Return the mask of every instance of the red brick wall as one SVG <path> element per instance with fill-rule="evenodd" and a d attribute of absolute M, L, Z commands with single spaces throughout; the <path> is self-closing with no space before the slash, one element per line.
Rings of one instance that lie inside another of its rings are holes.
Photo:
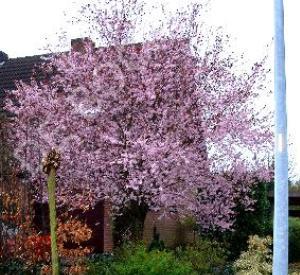
<path fill-rule="evenodd" d="M 153 230 L 155 225 L 160 236 L 160 240 L 163 240 L 166 247 L 176 247 L 176 246 L 184 243 L 186 244 L 194 242 L 196 240 L 196 236 L 192 230 L 184 227 L 180 222 L 178 216 L 167 216 L 160 218 L 160 212 L 154 212 L 150 211 L 146 216 L 144 224 L 143 241 L 147 245 L 152 241 L 153 237 Z"/>
<path fill-rule="evenodd" d="M 160 239 L 163 240 L 166 247 L 176 247 L 176 246 L 184 243 L 187 244 L 195 242 L 197 238 L 194 232 L 190 229 L 184 227 L 179 221 L 178 216 L 172 215 L 166 216 L 160 219 L 160 212 L 149 211 L 146 216 L 144 224 L 143 240 L 146 245 L 150 244 L 153 238 L 153 230 L 155 225 L 160 236 Z M 103 218 L 104 225 L 103 236 L 104 240 L 103 245 L 103 252 L 112 252 L 113 246 L 112 223 L 110 213 L 110 206 L 107 200 L 104 204 L 104 220 Z"/>
<path fill-rule="evenodd" d="M 112 224 L 110 212 L 110 205 L 108 201 L 105 201 L 104 204 L 104 216 L 103 221 L 104 225 L 103 236 L 103 252 L 112 252 L 113 248 L 113 241 L 112 228 Z"/>

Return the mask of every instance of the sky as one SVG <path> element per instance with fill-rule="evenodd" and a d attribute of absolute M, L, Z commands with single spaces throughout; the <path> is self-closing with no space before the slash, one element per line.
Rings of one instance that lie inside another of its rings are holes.
<path fill-rule="evenodd" d="M 64 30 L 70 39 L 82 36 L 81 31 L 66 22 L 73 15 L 84 0 L 28 0 L 24 1 L 16 0 L 0 0 L 0 49 L 8 54 L 12 58 L 45 53 L 45 46 L 49 43 L 57 43 L 57 34 Z M 243 53 L 249 65 L 259 60 L 265 55 L 269 55 L 268 63 L 271 68 L 273 64 L 272 38 L 273 34 L 273 0 L 211 0 L 208 11 L 200 18 L 205 22 L 205 26 L 216 28 L 222 26 L 222 32 L 231 35 L 231 49 L 238 55 Z M 300 1 L 284 1 L 285 9 L 285 31 L 286 55 L 287 101 L 288 128 L 289 142 L 293 143 L 289 148 L 289 154 L 294 164 L 294 173 L 300 179 L 300 110 L 299 105 L 300 101 L 297 66 L 300 62 L 300 57 L 298 33 L 298 27 L 300 23 L 300 18 L 298 14 L 300 10 Z M 181 8 L 189 0 L 146 0 L 149 4 L 164 3 L 171 9 Z M 269 89 L 273 89 L 272 82 Z M 269 101 L 270 106 L 274 103 Z M 67 47 L 60 50 L 67 50 Z"/>

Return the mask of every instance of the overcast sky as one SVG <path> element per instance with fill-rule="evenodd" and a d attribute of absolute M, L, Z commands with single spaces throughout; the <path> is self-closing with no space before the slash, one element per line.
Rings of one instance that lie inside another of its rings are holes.
<path fill-rule="evenodd" d="M 48 42 L 57 43 L 57 34 L 66 29 L 69 39 L 80 37 L 80 32 L 66 23 L 68 17 L 77 10 L 82 0 L 28 0 L 24 1 L 16 0 L 0 0 L 0 50 L 5 52 L 11 57 L 27 56 L 44 53 L 43 49 Z M 224 31 L 232 36 L 232 50 L 239 54 L 244 52 L 246 58 L 250 63 L 261 59 L 265 54 L 269 54 L 271 67 L 273 64 L 272 47 L 267 48 L 267 44 L 272 46 L 273 28 L 273 0 L 212 0 L 209 11 L 204 17 L 207 26 L 222 26 Z M 300 100 L 298 80 L 298 64 L 300 64 L 299 37 L 300 18 L 298 14 L 300 10 L 300 1 L 285 1 L 285 23 L 287 90 L 288 126 L 290 141 L 295 144 L 288 149 L 296 161 L 296 171 L 300 171 Z M 170 7 L 175 8 L 184 5 L 185 1 L 179 0 L 151 0 L 147 2 L 160 2 L 171 3 Z M 274 89 L 271 84 L 270 89 Z"/>

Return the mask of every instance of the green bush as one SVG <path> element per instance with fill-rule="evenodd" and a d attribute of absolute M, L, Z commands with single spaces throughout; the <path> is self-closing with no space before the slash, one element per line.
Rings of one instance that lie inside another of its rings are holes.
<path fill-rule="evenodd" d="M 289 218 L 289 262 L 299 262 L 300 260 L 300 218 Z"/>
<path fill-rule="evenodd" d="M 112 266 L 114 259 L 114 257 L 110 254 L 102 254 L 98 255 L 91 255 L 87 261 L 87 275 L 109 275 L 114 274 L 113 268 Z"/>
<path fill-rule="evenodd" d="M 243 206 L 238 203 L 235 210 L 237 213 L 236 220 L 233 226 L 233 231 L 230 231 L 224 234 L 220 234 L 221 236 L 220 240 L 226 243 L 229 251 L 229 260 L 233 261 L 237 259 L 242 251 L 245 251 L 247 248 L 247 240 L 250 235 L 258 235 L 262 237 L 268 235 L 272 235 L 272 212 L 270 203 L 268 199 L 268 193 L 272 187 L 271 183 L 260 182 L 253 188 L 251 197 L 256 201 L 253 207 L 255 209 L 252 211 L 246 211 Z"/>
<path fill-rule="evenodd" d="M 297 183 L 293 184 L 289 182 L 289 191 L 295 192 L 299 192 L 300 190 L 300 182 L 295 182 Z"/>
<path fill-rule="evenodd" d="M 184 247 L 178 247 L 175 251 L 167 250 L 160 250 L 161 247 L 151 250 L 140 243 L 136 244 L 128 243 L 119 248 L 115 251 L 114 256 L 108 255 L 107 256 L 101 255 L 91 257 L 88 262 L 88 270 L 87 274 L 92 275 L 137 275 L 181 275 L 212 274 L 233 275 L 232 266 L 226 266 L 226 260 L 227 258 L 225 250 L 217 242 L 206 239 L 202 239 L 190 246 Z"/>
<path fill-rule="evenodd" d="M 22 275 L 39 274 L 41 266 L 39 265 L 34 266 L 30 266 L 24 265 L 26 264 L 21 261 L 17 260 L 12 260 L 4 263 L 0 263 L 0 274 L 11 275 Z"/>
<path fill-rule="evenodd" d="M 220 245 L 218 242 L 205 239 L 199 239 L 194 245 L 186 247 L 185 249 L 177 249 L 177 253 L 178 257 L 184 261 L 192 264 L 193 269 L 197 271 L 200 274 L 224 274 L 225 270 L 224 272 L 227 257 L 226 252 Z"/>
<path fill-rule="evenodd" d="M 272 243 L 272 238 L 269 236 L 265 238 L 261 238 L 255 234 L 254 236 L 250 236 L 248 242 L 249 246 L 247 251 L 242 253 L 239 259 L 235 261 L 234 265 L 233 265 L 237 275 L 267 275 L 272 274 L 272 256 L 271 249 L 269 248 Z"/>
<path fill-rule="evenodd" d="M 107 255 L 96 255 L 90 258 L 87 263 L 88 269 L 87 274 L 90 275 L 158 275 L 196 275 L 197 273 L 193 269 L 191 264 L 176 258 L 173 252 L 164 250 L 162 251 L 156 250 L 148 251 L 144 245 L 138 244 L 134 245 L 130 244 L 125 244 L 117 250 L 115 256 Z"/>
<path fill-rule="evenodd" d="M 147 249 L 142 245 L 138 245 L 125 250 L 122 255 L 118 261 L 114 262 L 113 266 L 113 272 L 117 272 L 114 274 L 131 275 L 137 275 L 135 274 L 144 275 L 190 275 L 197 274 L 193 269 L 191 264 L 176 258 L 173 252 L 164 250 L 165 251 L 154 250 L 147 252 Z"/>

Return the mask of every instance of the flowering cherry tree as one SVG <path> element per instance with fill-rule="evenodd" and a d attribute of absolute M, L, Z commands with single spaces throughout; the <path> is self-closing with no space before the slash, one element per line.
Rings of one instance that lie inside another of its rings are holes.
<path fill-rule="evenodd" d="M 117 12 L 109 16 L 104 10 L 97 10 L 95 17 L 100 25 L 99 37 L 108 39 L 105 47 L 96 47 L 87 39 L 81 48 L 64 53 L 51 55 L 42 67 L 45 79 L 41 81 L 34 79 L 28 84 L 21 82 L 8 100 L 6 108 L 15 114 L 10 133 L 15 147 L 15 155 L 20 161 L 23 168 L 30 171 L 33 182 L 38 186 L 46 180 L 42 171 L 41 160 L 53 147 L 61 153 L 57 192 L 58 204 L 66 204 L 72 207 L 92 207 L 98 200 L 107 199 L 111 202 L 114 210 L 118 212 L 131 201 L 145 204 L 151 209 L 173 210 L 184 215 L 194 214 L 202 228 L 229 228 L 233 222 L 235 202 L 240 201 L 248 208 L 253 203 L 248 195 L 255 177 L 265 179 L 271 176 L 259 157 L 250 163 L 248 157 L 241 152 L 248 151 L 252 154 L 259 156 L 270 148 L 272 135 L 268 126 L 268 116 L 255 112 L 253 102 L 262 90 L 266 73 L 263 61 L 254 65 L 247 74 L 236 74 L 232 68 L 233 58 L 223 57 L 222 38 L 217 38 L 211 50 L 201 56 L 191 52 L 191 41 L 188 37 L 180 38 L 173 35 L 137 43 L 124 44 L 126 35 L 136 26 L 122 13 Z M 130 5 L 137 6 L 137 1 L 130 1 L 122 9 L 126 11 Z M 40 192 L 41 198 L 46 199 L 46 192 Z M 198 39 L 195 48 L 202 47 Z M 177 21 L 172 17 L 173 26 Z M 193 10 L 191 17 L 197 13 Z"/>

